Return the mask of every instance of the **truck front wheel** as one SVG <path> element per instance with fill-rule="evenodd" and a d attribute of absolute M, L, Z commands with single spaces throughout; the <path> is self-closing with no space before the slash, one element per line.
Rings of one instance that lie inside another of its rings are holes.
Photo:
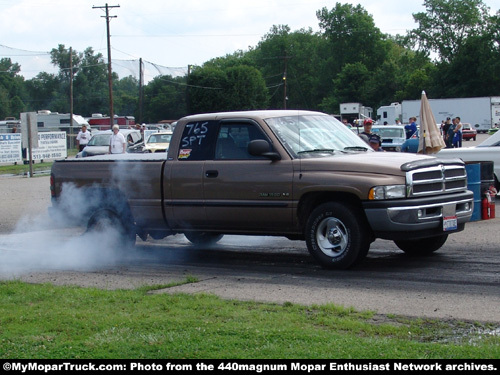
<path fill-rule="evenodd" d="M 308 249 L 311 254 L 323 267 L 331 269 L 346 269 L 363 260 L 368 252 L 371 241 L 367 224 L 361 214 L 359 209 L 353 206 L 336 202 L 330 202 L 322 204 L 312 211 L 306 225 L 306 241 Z"/>
<path fill-rule="evenodd" d="M 442 247 L 447 240 L 448 234 L 444 234 L 439 236 L 427 238 L 416 240 L 400 240 L 394 241 L 397 246 L 406 253 L 410 255 L 427 255 L 432 253 L 436 251 Z"/>

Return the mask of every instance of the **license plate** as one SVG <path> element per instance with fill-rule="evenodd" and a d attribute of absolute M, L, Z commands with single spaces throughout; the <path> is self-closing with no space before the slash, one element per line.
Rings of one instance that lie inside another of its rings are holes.
<path fill-rule="evenodd" d="M 457 223 L 457 216 L 448 216 L 443 218 L 443 231 L 450 231 L 455 230 L 458 228 Z"/>
<path fill-rule="evenodd" d="M 455 230 L 459 227 L 457 225 L 456 206 L 453 204 L 449 205 L 447 205 L 443 206 L 443 231 L 450 231 Z"/>

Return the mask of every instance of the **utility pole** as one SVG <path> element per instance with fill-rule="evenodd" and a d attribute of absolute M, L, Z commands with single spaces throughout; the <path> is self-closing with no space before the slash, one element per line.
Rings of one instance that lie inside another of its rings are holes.
<path fill-rule="evenodd" d="M 72 58 L 73 54 L 71 46 L 69 51 L 70 57 L 70 143 L 69 141 L 71 150 L 74 146 L 73 129 L 73 116 L 74 112 L 73 103 L 73 77 L 74 79 L 73 70 L 73 62 Z"/>
<path fill-rule="evenodd" d="M 139 123 L 143 122 L 142 117 L 143 119 L 143 98 L 144 88 L 143 90 L 144 80 L 143 65 L 142 58 L 140 58 L 139 61 Z"/>
<path fill-rule="evenodd" d="M 106 2 L 105 6 L 93 6 L 92 9 L 105 9 L 106 15 L 102 18 L 106 18 L 107 34 L 107 42 L 108 64 L 108 79 L 109 91 L 110 123 L 111 129 L 114 124 L 114 117 L 113 100 L 112 77 L 111 49 L 110 40 L 110 29 L 109 25 L 110 21 L 110 18 L 115 18 L 118 16 L 109 16 L 109 8 L 116 8 L 120 7 L 119 5 L 113 6 L 109 6 Z"/>
<path fill-rule="evenodd" d="M 288 99 L 287 94 L 287 63 L 288 59 L 292 58 L 292 56 L 287 56 L 287 53 L 285 49 L 285 56 L 282 56 L 280 57 L 284 59 L 284 67 L 283 80 L 284 88 L 283 107 L 285 109 L 287 109 L 287 103 Z"/>

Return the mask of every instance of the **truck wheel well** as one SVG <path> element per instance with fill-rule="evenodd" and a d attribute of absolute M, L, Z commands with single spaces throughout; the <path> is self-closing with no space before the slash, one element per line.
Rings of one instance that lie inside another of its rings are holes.
<path fill-rule="evenodd" d="M 88 203 L 89 201 L 85 217 L 90 218 L 97 210 L 106 209 L 111 211 L 118 215 L 124 222 L 131 226 L 134 224 L 134 220 L 127 198 L 121 191 L 117 189 L 97 188 L 93 187 L 86 190 L 85 195 L 89 198 Z"/>

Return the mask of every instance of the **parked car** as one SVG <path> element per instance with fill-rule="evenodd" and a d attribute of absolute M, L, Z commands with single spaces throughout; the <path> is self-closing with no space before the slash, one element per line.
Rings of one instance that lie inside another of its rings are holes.
<path fill-rule="evenodd" d="M 500 190 L 499 180 L 500 182 L 500 132 L 497 132 L 489 137 L 477 146 L 459 148 L 443 149 L 435 155 L 439 158 L 459 158 L 466 162 L 472 162 L 493 161 L 494 165 L 495 185 L 496 189 Z"/>
<path fill-rule="evenodd" d="M 109 151 L 109 145 L 112 132 L 111 130 L 102 131 L 94 132 L 89 142 L 85 148 L 75 156 L 78 158 L 99 155 L 107 154 Z M 130 129 L 120 129 L 120 133 L 124 135 L 128 143 L 127 152 L 142 152 L 142 144 L 143 142 L 140 130 Z"/>
<path fill-rule="evenodd" d="M 463 123 L 462 132 L 462 139 L 468 141 L 472 139 L 475 141 L 477 136 L 477 130 L 470 125 L 472 124 L 467 123 Z"/>
<path fill-rule="evenodd" d="M 401 151 L 402 146 L 406 139 L 405 130 L 403 126 L 393 125 L 380 125 L 372 127 L 372 132 L 379 135 L 382 140 L 382 148 L 386 151 Z"/>
<path fill-rule="evenodd" d="M 151 153 L 158 152 L 167 152 L 172 136 L 173 132 L 167 131 L 169 132 L 160 132 L 151 134 L 146 141 L 142 151 Z"/>

